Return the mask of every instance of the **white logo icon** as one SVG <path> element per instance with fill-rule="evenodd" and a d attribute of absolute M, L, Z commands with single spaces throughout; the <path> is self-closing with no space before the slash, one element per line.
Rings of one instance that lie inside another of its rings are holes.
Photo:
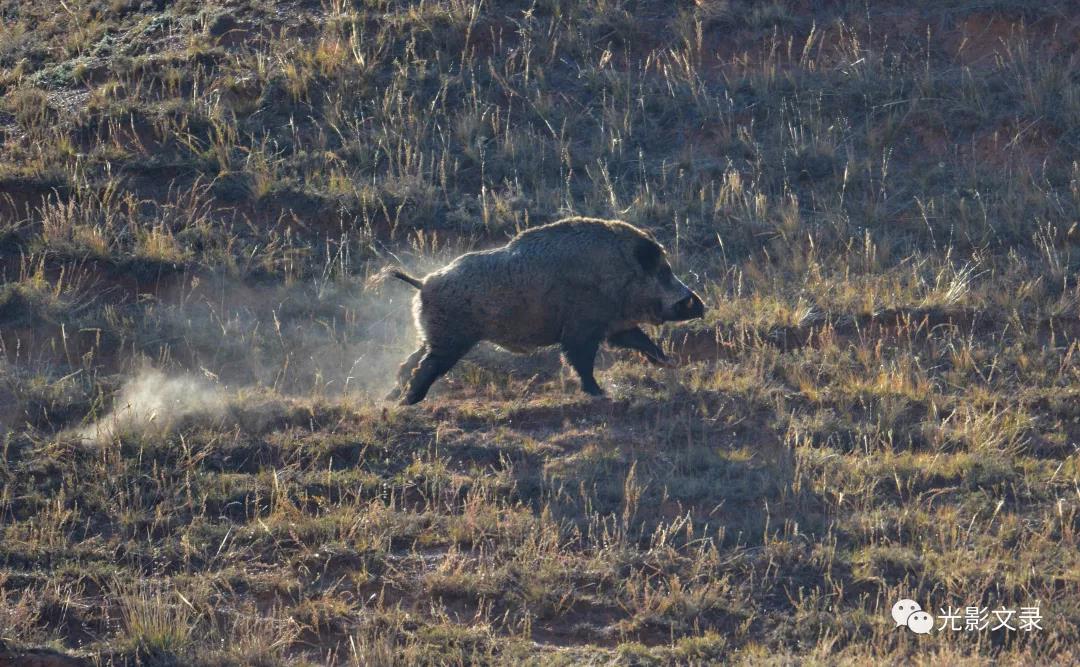
<path fill-rule="evenodd" d="M 917 611 L 921 611 L 921 606 L 913 600 L 909 599 L 901 599 L 892 606 L 891 614 L 897 626 L 902 626 L 907 624 L 907 620 L 910 615 Z"/>
<path fill-rule="evenodd" d="M 891 615 L 897 626 L 906 626 L 912 631 L 918 634 L 929 634 L 935 624 L 933 616 L 922 610 L 918 603 L 910 599 L 901 599 L 892 606 Z"/>
<path fill-rule="evenodd" d="M 907 622 L 909 629 L 917 634 L 929 634 L 934 626 L 934 617 L 924 611 L 916 611 L 909 616 Z"/>

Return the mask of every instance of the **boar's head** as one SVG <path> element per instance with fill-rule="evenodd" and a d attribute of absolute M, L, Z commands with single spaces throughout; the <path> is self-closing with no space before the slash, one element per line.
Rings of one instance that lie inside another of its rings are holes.
<path fill-rule="evenodd" d="M 637 243 L 635 250 L 635 258 L 640 265 L 645 277 L 640 286 L 644 293 L 637 295 L 637 301 L 644 304 L 648 320 L 655 324 L 671 321 L 683 321 L 702 317 L 704 313 L 704 305 L 700 297 L 675 276 L 667 259 L 663 247 L 654 241 L 643 238 Z"/>

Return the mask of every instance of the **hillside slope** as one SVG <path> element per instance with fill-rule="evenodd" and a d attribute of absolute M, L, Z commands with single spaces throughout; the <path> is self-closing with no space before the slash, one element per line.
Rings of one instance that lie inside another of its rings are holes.
<path fill-rule="evenodd" d="M 1063 664 L 1080 659 L 1080 128 L 1080 15 L 1069 2 L 549 1 L 178 2 L 0 0 L 0 656 L 43 647 L 106 664 L 760 664 L 877 662 Z M 705 320 L 656 332 L 682 365 L 661 371 L 622 351 L 601 354 L 599 380 L 610 396 L 587 400 L 551 350 L 522 357 L 483 347 L 439 383 L 426 403 L 407 409 L 380 400 L 413 342 L 407 287 L 368 287 L 367 278 L 389 262 L 422 272 L 465 250 L 499 244 L 521 229 L 572 214 L 619 217 L 655 232 L 710 310 Z M 938 630 L 924 637 L 893 626 L 890 607 L 910 597 L 929 610 L 1040 608 L 1041 629 Z"/>

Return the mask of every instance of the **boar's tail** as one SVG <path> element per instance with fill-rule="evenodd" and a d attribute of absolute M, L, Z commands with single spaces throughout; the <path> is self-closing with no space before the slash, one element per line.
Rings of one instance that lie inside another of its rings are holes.
<path fill-rule="evenodd" d="M 405 282 L 417 289 L 423 288 L 423 281 L 413 277 L 401 270 L 393 267 L 386 267 L 373 275 L 367 280 L 365 284 L 367 288 L 375 288 L 381 285 L 387 278 L 392 277 L 396 278 Z"/>
<path fill-rule="evenodd" d="M 405 282 L 417 289 L 420 289 L 424 286 L 422 281 L 409 275 L 402 270 L 394 269 L 390 269 L 389 275 Z"/>

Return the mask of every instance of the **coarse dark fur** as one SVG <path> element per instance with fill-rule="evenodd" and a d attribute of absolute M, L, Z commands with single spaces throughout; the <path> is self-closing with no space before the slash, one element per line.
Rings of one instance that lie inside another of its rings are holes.
<path fill-rule="evenodd" d="M 669 365 L 668 358 L 637 325 L 701 318 L 705 310 L 701 298 L 673 275 L 662 246 L 644 232 L 624 222 L 577 217 L 523 231 L 503 247 L 464 254 L 445 267 L 419 280 L 395 268 L 385 272 L 419 289 L 413 311 L 422 344 L 399 369 L 399 387 L 392 396 L 403 395 L 402 402 L 410 405 L 423 399 L 433 382 L 448 370 L 479 341 L 489 341 L 514 352 L 522 352 L 559 343 L 565 359 L 580 376 L 582 390 L 593 395 L 603 394 L 593 375 L 594 360 L 601 342 L 638 351 L 654 364 Z"/>

